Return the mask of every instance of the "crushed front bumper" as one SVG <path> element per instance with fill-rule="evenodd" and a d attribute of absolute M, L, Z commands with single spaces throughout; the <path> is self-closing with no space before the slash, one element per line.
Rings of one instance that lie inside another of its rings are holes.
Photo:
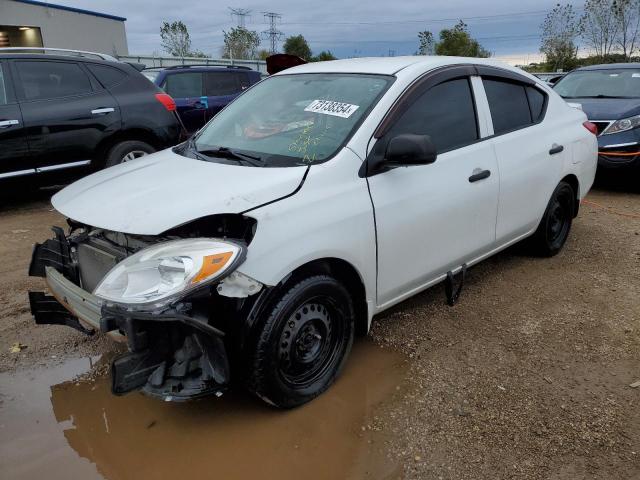
<path fill-rule="evenodd" d="M 200 318 L 192 315 L 188 304 L 180 304 L 157 311 L 135 311 L 120 305 L 108 303 L 83 289 L 62 273 L 72 274 L 66 239 L 58 237 L 35 247 L 29 274 L 44 277 L 51 296 L 41 292 L 29 292 L 31 311 L 37 324 L 51 324 L 66 325 L 89 335 L 99 330 L 107 334 L 116 341 L 127 342 L 129 352 L 115 359 L 112 364 L 112 390 L 114 394 L 122 394 L 138 389 L 149 395 L 172 401 L 184 401 L 212 394 L 220 395 L 226 388 L 229 382 L 229 366 L 223 338 L 225 334 Z"/>

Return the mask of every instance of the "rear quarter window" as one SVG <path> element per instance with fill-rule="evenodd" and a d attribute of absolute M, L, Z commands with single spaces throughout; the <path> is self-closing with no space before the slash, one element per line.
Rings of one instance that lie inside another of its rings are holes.
<path fill-rule="evenodd" d="M 127 74 L 117 68 L 104 65 L 91 64 L 87 64 L 87 66 L 92 73 L 104 87 L 108 87 L 116 84 L 126 78 Z"/>
<path fill-rule="evenodd" d="M 536 88 L 535 87 L 527 86 L 526 88 L 527 96 L 529 103 L 532 119 L 534 123 L 541 121 L 544 116 L 544 112 L 546 100 L 546 95 Z"/>
<path fill-rule="evenodd" d="M 206 73 L 206 94 L 209 96 L 219 96 L 232 95 L 238 93 L 244 88 L 248 87 L 248 81 L 246 73 L 236 72 L 231 71 L 227 72 L 210 72 Z"/>

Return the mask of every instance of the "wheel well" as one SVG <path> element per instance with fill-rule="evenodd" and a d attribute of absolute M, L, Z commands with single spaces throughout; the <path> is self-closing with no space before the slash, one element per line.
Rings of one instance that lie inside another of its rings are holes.
<path fill-rule="evenodd" d="M 160 143 L 158 138 L 151 132 L 147 130 L 139 128 L 134 128 L 117 132 L 102 141 L 98 146 L 96 150 L 96 154 L 97 168 L 102 168 L 109 150 L 115 145 L 124 141 L 135 140 L 141 141 L 147 143 L 157 149 L 160 149 Z"/>
<path fill-rule="evenodd" d="M 330 275 L 343 284 L 352 296 L 356 315 L 355 322 L 355 330 L 357 335 L 363 336 L 367 334 L 368 328 L 368 317 L 365 288 L 360 276 L 356 269 L 348 262 L 344 260 L 336 258 L 325 258 L 312 261 L 297 268 L 283 280 L 280 287 L 296 281 L 301 277 L 305 277 L 311 275 L 321 273 Z"/>
<path fill-rule="evenodd" d="M 562 179 L 562 181 L 568 183 L 574 191 L 576 201 L 575 206 L 574 215 L 574 219 L 578 214 L 580 202 L 579 199 L 580 197 L 579 182 L 576 176 L 572 174 L 569 174 Z"/>

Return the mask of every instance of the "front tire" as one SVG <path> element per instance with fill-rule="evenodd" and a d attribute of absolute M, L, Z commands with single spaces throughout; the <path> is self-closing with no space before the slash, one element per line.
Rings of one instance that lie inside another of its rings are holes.
<path fill-rule="evenodd" d="M 327 275 L 316 275 L 303 280 L 286 289 L 283 294 L 264 311 L 260 318 L 255 342 L 247 353 L 251 357 L 246 379 L 248 389 L 266 402 L 280 408 L 292 408 L 308 402 L 326 390 L 337 378 L 352 347 L 354 336 L 354 320 L 355 316 L 353 302 L 346 288 L 335 279 Z"/>
<path fill-rule="evenodd" d="M 540 256 L 550 257 L 556 255 L 563 247 L 566 242 L 570 231 L 575 210 L 576 194 L 571 186 L 565 182 L 560 182 L 554 191 L 550 199 L 542 219 L 535 233 L 530 240 L 529 245 L 533 253 Z"/>

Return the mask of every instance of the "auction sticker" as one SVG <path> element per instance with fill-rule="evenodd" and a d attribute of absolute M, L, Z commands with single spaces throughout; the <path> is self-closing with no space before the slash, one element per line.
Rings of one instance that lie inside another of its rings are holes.
<path fill-rule="evenodd" d="M 349 118 L 360 106 L 351 104 L 326 100 L 313 100 L 304 110 L 304 111 L 324 114 L 336 116 L 344 118 Z"/>

